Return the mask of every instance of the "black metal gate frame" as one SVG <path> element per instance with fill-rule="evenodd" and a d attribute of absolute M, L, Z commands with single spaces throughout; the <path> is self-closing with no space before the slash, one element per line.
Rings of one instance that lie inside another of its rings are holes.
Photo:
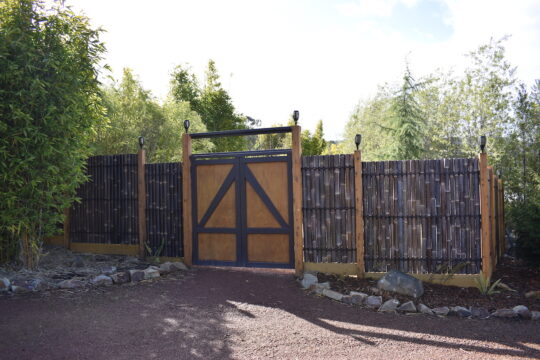
<path fill-rule="evenodd" d="M 197 154 L 191 155 L 192 194 L 194 199 L 192 203 L 193 225 L 193 258 L 194 264 L 202 265 L 274 268 L 294 268 L 294 244 L 293 240 L 294 222 L 292 204 L 292 151 L 288 150 L 273 150 L 219 153 Z M 289 224 L 286 223 L 247 166 L 247 164 L 257 162 L 287 162 Z M 247 234 L 289 234 L 289 263 L 250 262 L 247 259 Z M 200 222 L 197 218 L 197 203 L 196 196 L 197 192 L 196 165 L 233 164 L 232 169 L 223 182 Z M 236 261 L 198 260 L 198 233 L 219 233 L 236 234 Z M 250 183 L 255 191 L 279 223 L 281 228 L 247 228 L 247 216 L 246 182 Z M 236 228 L 203 228 L 206 223 L 231 185 L 236 180 L 235 196 Z"/>

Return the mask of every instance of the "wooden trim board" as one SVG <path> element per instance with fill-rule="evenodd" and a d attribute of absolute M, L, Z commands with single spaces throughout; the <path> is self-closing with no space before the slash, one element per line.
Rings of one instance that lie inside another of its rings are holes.
<path fill-rule="evenodd" d="M 83 243 L 77 243 L 71 242 L 71 250 L 74 252 L 88 253 L 101 254 L 116 255 L 120 255 L 139 256 L 139 245 L 112 244 Z"/>
<path fill-rule="evenodd" d="M 439 274 L 408 274 L 425 282 L 452 286 L 467 287 L 476 287 L 476 280 L 479 275 L 477 274 L 457 274 L 453 275 Z M 305 271 L 312 272 L 316 272 L 329 273 L 339 275 L 348 275 L 353 276 L 357 275 L 357 267 L 356 263 L 317 263 L 305 262 L 304 267 Z M 369 272 L 365 272 L 363 277 L 373 279 L 379 279 L 386 273 Z"/>

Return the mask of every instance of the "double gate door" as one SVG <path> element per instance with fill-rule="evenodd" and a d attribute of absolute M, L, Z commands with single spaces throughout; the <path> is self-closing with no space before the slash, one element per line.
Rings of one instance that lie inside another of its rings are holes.
<path fill-rule="evenodd" d="M 193 263 L 201 265 L 225 265 L 234 266 L 294 268 L 292 195 L 291 150 L 271 150 L 273 151 L 191 155 L 193 214 Z"/>

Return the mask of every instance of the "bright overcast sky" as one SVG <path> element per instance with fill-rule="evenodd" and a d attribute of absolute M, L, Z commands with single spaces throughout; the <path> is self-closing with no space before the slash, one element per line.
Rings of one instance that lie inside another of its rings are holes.
<path fill-rule="evenodd" d="M 459 69 L 463 66 L 464 54 L 489 41 L 490 37 L 499 38 L 506 34 L 512 35 L 506 44 L 508 59 L 518 68 L 517 76 L 530 85 L 535 78 L 540 78 L 540 1 L 410 0 L 360 0 L 344 1 L 298 0 L 238 1 L 232 0 L 154 1 L 124 0 L 66 0 L 67 4 L 89 16 L 95 26 L 101 26 L 107 31 L 102 37 L 107 47 L 106 62 L 112 67 L 116 78 L 120 77 L 123 67 L 131 67 L 146 89 L 161 99 L 168 93 L 170 72 L 175 65 L 188 63 L 201 80 L 209 58 L 215 60 L 224 88 L 229 91 L 238 112 L 262 120 L 265 126 L 286 122 L 291 112 L 297 108 L 300 112 L 300 125 L 312 130 L 319 119 L 323 120 L 327 139 L 340 139 L 345 124 L 358 101 L 375 93 L 378 84 L 400 80 L 406 56 L 415 76 L 425 75 L 438 67 Z"/>

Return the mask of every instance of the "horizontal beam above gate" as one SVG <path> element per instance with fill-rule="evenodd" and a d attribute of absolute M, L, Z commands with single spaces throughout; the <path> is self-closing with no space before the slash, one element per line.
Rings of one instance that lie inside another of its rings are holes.
<path fill-rule="evenodd" d="M 271 156 L 286 155 L 291 154 L 291 149 L 274 149 L 272 150 L 267 150 L 245 151 L 234 152 L 214 153 L 192 154 L 191 158 L 195 159 L 214 158 L 227 158 L 242 157 L 253 156 L 251 157 L 260 156 Z"/>
<path fill-rule="evenodd" d="M 210 138 L 221 137 L 235 136 L 256 135 L 267 134 L 288 133 L 292 132 L 292 127 L 289 126 L 285 127 L 260 128 L 256 129 L 246 129 L 230 130 L 211 132 L 199 133 L 195 133 L 189 134 L 192 139 Z"/>

